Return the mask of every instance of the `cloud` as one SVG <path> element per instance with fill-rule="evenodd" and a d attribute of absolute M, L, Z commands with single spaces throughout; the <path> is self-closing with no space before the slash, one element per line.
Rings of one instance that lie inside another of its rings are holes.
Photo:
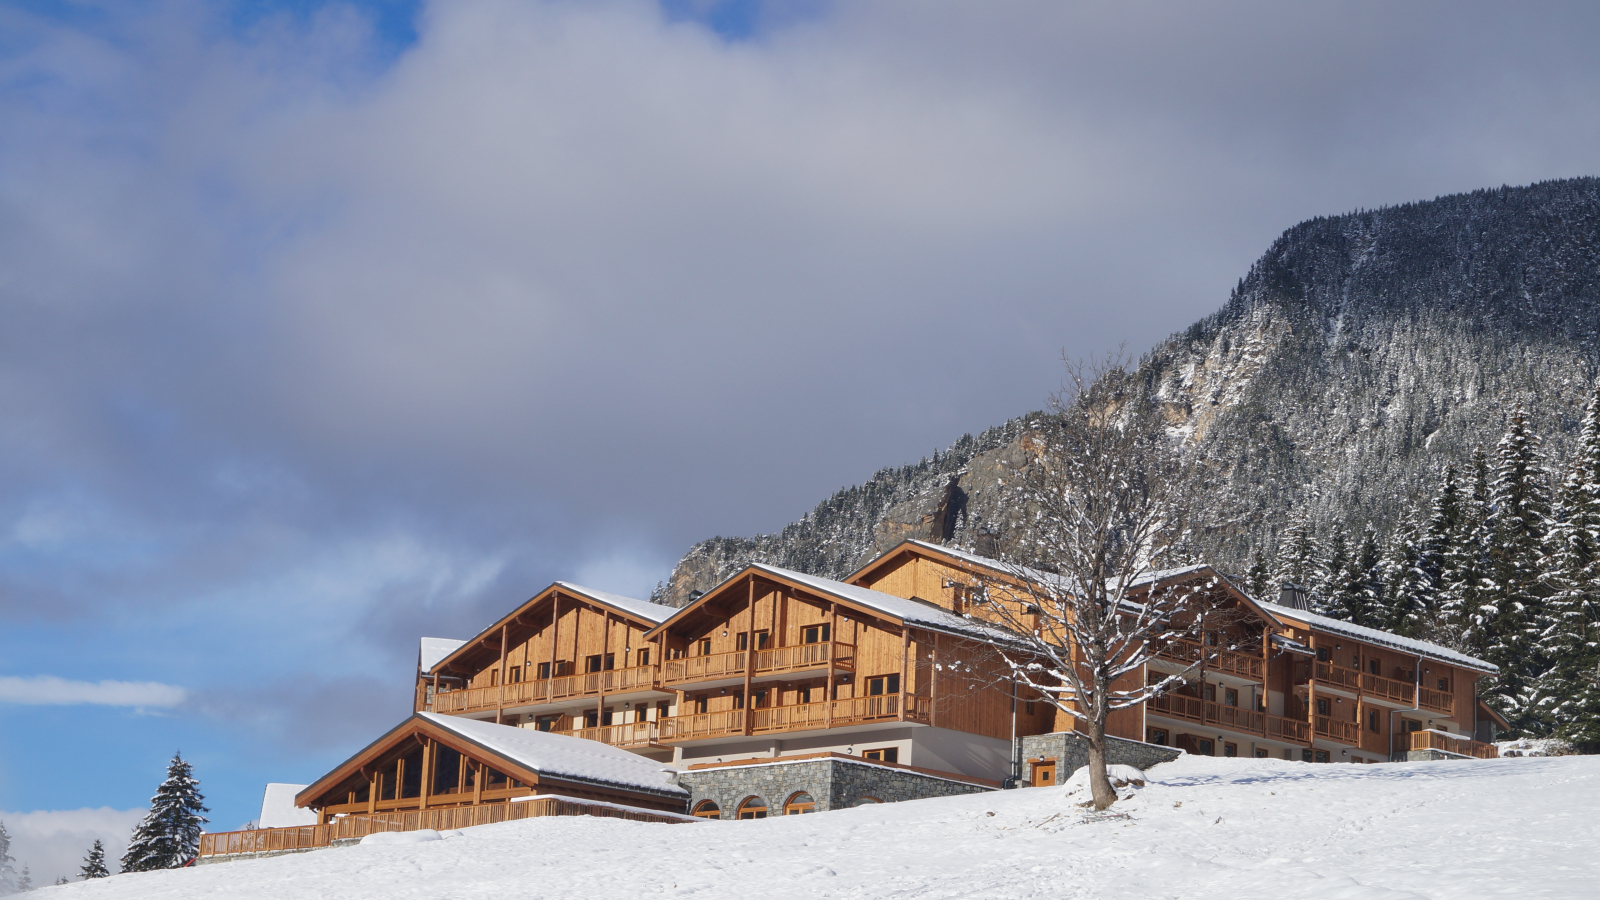
<path fill-rule="evenodd" d="M 118 872 L 118 861 L 125 851 L 132 829 L 148 810 L 141 809 L 119 810 L 103 807 L 68 810 L 46 810 L 22 813 L 0 811 L 0 818 L 12 840 L 11 852 L 18 870 L 26 864 L 36 887 L 51 885 L 58 877 L 65 876 L 74 881 L 78 880 L 79 869 L 96 839 L 103 841 L 108 867 L 113 873 Z"/>
<path fill-rule="evenodd" d="M 188 697 L 185 688 L 154 682 L 130 682 L 106 680 L 98 682 L 74 681 L 46 675 L 28 677 L 0 676 L 0 702 L 30 705 L 62 706 L 67 705 L 97 705 L 158 708 L 179 706 Z"/>

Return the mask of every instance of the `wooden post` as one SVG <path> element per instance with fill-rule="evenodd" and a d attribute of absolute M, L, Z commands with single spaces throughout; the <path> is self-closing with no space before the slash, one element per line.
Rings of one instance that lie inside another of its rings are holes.
<path fill-rule="evenodd" d="M 474 793 L 473 802 L 475 806 L 482 804 L 482 795 L 485 778 L 484 765 L 473 760 L 471 764 L 475 773 Z"/>
<path fill-rule="evenodd" d="M 909 649 L 910 637 L 908 624 L 902 622 L 902 655 L 899 690 L 900 696 L 898 700 L 898 720 L 903 722 L 906 718 L 906 708 L 910 690 L 907 670 L 909 658 Z"/>
<path fill-rule="evenodd" d="M 1309 733 L 1308 732 L 1309 745 L 1314 749 L 1316 736 L 1315 719 L 1317 714 L 1316 709 L 1316 666 L 1318 662 L 1317 653 L 1317 638 L 1313 631 L 1309 634 L 1307 642 L 1312 652 L 1308 681 L 1308 694 L 1307 698 Z"/>
<path fill-rule="evenodd" d="M 499 672 L 498 681 L 496 723 L 503 724 L 503 715 L 505 695 L 506 673 L 506 664 L 509 622 L 502 627 L 500 639 L 501 646 Z"/>
<path fill-rule="evenodd" d="M 747 613 L 748 617 L 746 645 L 746 662 L 743 686 L 743 733 L 749 736 L 752 732 L 753 717 L 751 687 L 756 654 L 754 629 L 756 610 L 755 606 L 756 596 L 755 577 L 752 573 L 749 579 L 747 605 Z"/>
<path fill-rule="evenodd" d="M 545 686 L 546 694 L 545 698 L 546 702 L 554 701 L 553 690 L 553 684 L 556 677 L 557 655 L 557 642 L 559 634 L 559 600 L 560 594 L 558 590 L 552 594 L 552 627 L 550 637 L 550 647 L 548 673 L 548 679 Z"/>
<path fill-rule="evenodd" d="M 834 672 L 833 663 L 835 656 L 833 650 L 833 641 L 837 640 L 837 603 L 830 601 L 829 645 L 826 649 L 828 657 L 827 672 L 826 676 L 827 680 L 823 693 L 823 700 L 825 704 L 825 729 L 831 729 L 832 725 L 834 702 Z"/>
<path fill-rule="evenodd" d="M 937 695 L 939 663 L 939 646 L 940 636 L 939 632 L 933 632 L 930 651 L 929 684 L 929 694 L 930 706 L 929 710 L 930 722 L 930 727 L 937 726 L 937 717 L 938 699 Z"/>
<path fill-rule="evenodd" d="M 1270 686 L 1271 682 L 1270 673 L 1270 639 L 1272 634 L 1270 625 L 1264 624 L 1262 640 L 1262 694 L 1261 698 L 1262 728 L 1262 735 L 1266 736 L 1268 719 L 1266 718 L 1270 713 Z"/>
<path fill-rule="evenodd" d="M 600 663 L 597 680 L 598 692 L 596 728 L 600 729 L 604 727 L 606 669 L 606 658 L 609 648 L 611 616 L 609 610 L 604 610 L 603 615 Z"/>
<path fill-rule="evenodd" d="M 426 810 L 428 806 L 428 800 L 432 779 L 432 765 L 434 741 L 426 738 L 423 742 L 423 751 L 421 767 L 421 775 L 419 789 L 419 809 Z"/>

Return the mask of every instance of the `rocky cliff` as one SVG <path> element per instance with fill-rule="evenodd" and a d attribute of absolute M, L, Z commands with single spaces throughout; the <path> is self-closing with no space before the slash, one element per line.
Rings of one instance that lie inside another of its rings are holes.
<path fill-rule="evenodd" d="M 1382 531 L 1433 489 L 1437 471 L 1446 461 L 1464 462 L 1476 444 L 1494 445 L 1511 410 L 1521 404 L 1557 451 L 1574 432 L 1600 365 L 1600 179 L 1585 178 L 1490 190 L 1304 222 L 1286 231 L 1244 277 L 1221 309 L 1151 350 L 1140 362 L 1139 376 L 1162 399 L 1172 433 L 1198 461 L 1208 526 L 1198 549 L 1223 566 L 1239 568 L 1252 549 L 1272 546 L 1290 511 L 1304 511 L 1322 530 L 1371 524 Z M 777 535 L 713 539 L 692 547 L 657 596 L 678 605 L 754 559 L 837 578 L 904 537 L 920 537 L 988 552 L 1006 533 L 1001 475 L 1029 421 L 1026 417 L 954 443 L 948 451 L 910 466 L 882 470 L 862 485 L 841 491 Z"/>

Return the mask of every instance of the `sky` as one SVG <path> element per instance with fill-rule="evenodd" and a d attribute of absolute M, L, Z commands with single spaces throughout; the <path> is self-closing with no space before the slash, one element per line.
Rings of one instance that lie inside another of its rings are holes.
<path fill-rule="evenodd" d="M 254 819 L 266 781 L 308 782 L 407 715 L 419 636 L 468 637 L 557 578 L 642 598 L 697 539 L 779 530 L 835 490 L 1044 404 L 1066 355 L 1144 349 L 1213 310 L 1277 234 L 1302 219 L 1494 186 L 1600 173 L 1600 8 L 1590 4 L 946 3 L 935 0 L 453 0 L 441 3 L 309 0 L 0 0 L 0 812 L 91 817 L 145 807 L 174 751 L 193 761 L 220 830 Z"/>

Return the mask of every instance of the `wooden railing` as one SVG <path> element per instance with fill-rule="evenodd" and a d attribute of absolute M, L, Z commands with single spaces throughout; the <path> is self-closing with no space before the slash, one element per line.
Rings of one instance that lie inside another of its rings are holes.
<path fill-rule="evenodd" d="M 646 748 L 660 745 L 658 723 L 645 721 L 625 724 L 576 729 L 567 733 L 574 737 L 592 740 L 625 749 Z"/>
<path fill-rule="evenodd" d="M 1407 704 L 1412 703 L 1415 695 L 1415 688 L 1413 684 L 1365 672 L 1362 676 L 1362 692 L 1398 703 Z"/>
<path fill-rule="evenodd" d="M 1327 685 L 1354 691 L 1358 690 L 1361 680 L 1361 674 L 1358 670 L 1347 668 L 1330 663 L 1317 661 L 1314 668 L 1316 681 Z"/>
<path fill-rule="evenodd" d="M 200 857 L 303 850 L 325 847 L 336 841 L 361 838 L 373 833 L 413 831 L 422 829 L 449 830 L 535 817 L 584 815 L 656 823 L 678 823 L 692 820 L 686 816 L 550 797 L 544 797 L 522 802 L 469 806 L 369 815 L 345 815 L 328 824 L 201 834 L 198 852 Z"/>
<path fill-rule="evenodd" d="M 1199 723 L 1213 724 L 1226 729 L 1254 733 L 1281 740 L 1298 743 L 1307 743 L 1309 735 L 1310 723 L 1281 717 L 1245 708 L 1228 706 L 1179 694 L 1165 694 L 1147 701 L 1150 711 Z"/>
<path fill-rule="evenodd" d="M 1446 713 L 1450 713 L 1453 708 L 1453 697 L 1451 693 L 1438 691 L 1423 687 L 1419 687 L 1418 702 L 1421 707 Z"/>
<path fill-rule="evenodd" d="M 1492 744 L 1479 742 L 1465 737 L 1430 729 L 1410 732 L 1410 750 L 1435 750 L 1483 759 L 1498 759 L 1498 749 Z"/>
<path fill-rule="evenodd" d="M 1262 677 L 1262 659 L 1258 656 L 1211 647 L 1204 647 L 1197 641 L 1175 641 L 1166 645 L 1157 655 L 1164 658 L 1187 665 L 1199 661 L 1204 653 L 1207 657 L 1204 666 L 1206 670 L 1257 680 Z"/>
<path fill-rule="evenodd" d="M 743 734 L 745 710 L 727 710 L 723 711 L 684 715 L 658 720 L 659 738 L 665 742 L 683 741 Z"/>
<path fill-rule="evenodd" d="M 831 653 L 833 668 L 853 671 L 855 645 L 831 641 L 757 650 L 755 654 L 753 675 L 779 674 L 827 667 Z M 662 667 L 661 682 L 663 686 L 743 676 L 746 669 L 746 651 L 732 651 L 701 656 L 685 657 L 664 662 Z"/>
<path fill-rule="evenodd" d="M 493 686 L 438 692 L 433 698 L 433 711 L 449 714 L 554 702 L 570 699 L 652 689 L 656 679 L 656 669 L 652 666 L 633 667 Z"/>
<path fill-rule="evenodd" d="M 1359 744 L 1360 736 L 1360 728 L 1358 723 L 1343 721 L 1329 716 L 1317 715 L 1315 719 L 1315 730 L 1316 734 L 1344 744 L 1353 745 Z"/>
<path fill-rule="evenodd" d="M 906 721 L 929 722 L 931 706 L 929 699 L 918 695 L 892 694 L 787 706 L 764 707 L 748 711 L 751 734 L 814 730 L 828 727 L 830 707 L 832 727 L 900 720 L 903 706 Z M 658 741 L 665 742 L 693 740 L 744 734 L 747 710 L 727 710 L 667 718 L 659 721 Z"/>

